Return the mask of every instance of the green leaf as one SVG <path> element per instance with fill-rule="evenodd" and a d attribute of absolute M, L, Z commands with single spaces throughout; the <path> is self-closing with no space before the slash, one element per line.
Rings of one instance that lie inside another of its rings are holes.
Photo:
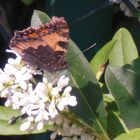
<path fill-rule="evenodd" d="M 108 133 L 111 139 L 115 138 L 115 137 L 124 132 L 125 132 L 124 127 L 123 129 L 123 124 L 119 115 L 119 113 L 117 105 L 114 100 L 114 99 L 111 94 L 106 94 L 104 95 L 104 99 L 106 102 L 106 109 L 107 119 Z"/>
<path fill-rule="evenodd" d="M 74 81 L 73 89 L 75 89 L 75 93 L 74 94 L 78 96 L 78 104 L 73 110 L 75 109 L 74 113 L 79 117 L 81 118 L 92 127 L 96 129 L 94 130 L 99 130 L 100 133 L 104 133 L 104 135 L 108 135 L 106 133 L 107 128 L 106 127 L 106 120 L 104 106 L 103 99 L 100 88 L 94 74 L 93 73 L 90 67 L 88 62 L 85 58 L 82 53 L 74 43 L 70 40 L 69 42 L 68 61 L 70 65 L 70 67 L 69 72 L 71 73 L 73 81 Z"/>
<path fill-rule="evenodd" d="M 109 105 L 108 110 L 110 111 L 107 113 L 107 117 L 108 129 L 108 133 L 111 138 L 112 139 L 122 133 L 125 132 L 125 131 L 121 122 L 120 119 L 119 115 L 116 115 L 119 113 L 112 110 L 115 108 L 112 109 Z M 112 107 L 113 102 L 111 105 Z"/>
<path fill-rule="evenodd" d="M 96 131 L 95 130 L 101 133 L 100 135 L 104 137 L 104 139 L 108 139 L 108 137 L 106 131 L 106 122 L 105 111 L 104 107 L 103 98 L 101 94 L 100 88 L 94 74 L 93 73 L 90 67 L 88 62 L 82 53 L 74 43 L 70 40 L 69 42 L 67 58 L 66 58 L 70 66 L 69 71 L 70 72 L 73 86 L 73 90 L 74 94 L 78 97 L 78 104 L 77 106 L 72 108 L 72 111 L 85 122 L 91 127 L 93 128 L 93 131 Z M 34 17 L 32 20 L 32 24 L 30 25 L 39 25 L 40 23 L 41 22 L 36 21 Z M 42 15 L 40 14 L 36 14 L 36 10 L 34 13 L 38 16 L 38 18 L 42 17 Z M 42 13 L 46 20 L 47 22 L 47 16 L 44 15 L 44 13 Z M 43 20 L 38 20 L 41 21 Z"/>
<path fill-rule="evenodd" d="M 136 73 L 140 75 L 140 59 L 135 59 L 137 60 L 132 61 L 132 63 L 128 65 L 126 65 L 126 67 L 131 69 L 136 72 Z"/>
<path fill-rule="evenodd" d="M 20 114 L 19 112 L 10 108 L 5 107 L 1 106 L 0 107 L 0 135 L 16 135 L 31 134 L 40 133 L 46 131 L 47 129 L 45 126 L 44 129 L 40 131 L 33 131 L 31 132 L 27 131 L 23 131 L 25 132 L 20 131 L 20 124 L 22 124 L 18 121 L 14 124 L 8 124 L 9 120 L 13 117 L 19 116 Z"/>
<path fill-rule="evenodd" d="M 32 4 L 34 0 L 21 0 L 24 4 L 28 5 Z"/>
<path fill-rule="evenodd" d="M 17 111 L 7 107 L 0 106 L 0 120 L 8 120 L 7 122 L 8 124 L 8 122 L 13 116 L 17 116 L 21 114 Z"/>
<path fill-rule="evenodd" d="M 140 123 L 139 119 L 140 113 L 140 93 L 139 95 L 140 89 L 140 85 L 139 87 L 140 79 L 140 75 L 131 69 L 124 67 L 120 68 L 118 67 L 108 66 L 105 74 L 105 78 L 107 86 L 110 92 L 113 96 L 118 106 L 120 113 L 121 116 L 124 122 L 124 126 L 126 131 L 127 131 L 127 127 L 129 129 L 137 128 L 135 127 L 140 127 Z"/>
<path fill-rule="evenodd" d="M 114 40 L 112 40 L 102 47 L 102 49 L 100 49 L 91 61 L 90 64 L 92 69 L 95 75 L 96 74 L 99 72 L 100 72 L 100 70 L 107 62 L 109 58 L 109 55 L 112 50 L 112 49 L 114 46 L 116 42 L 115 38 Z"/>
<path fill-rule="evenodd" d="M 138 52 L 134 42 L 130 33 L 125 28 L 121 28 L 114 36 L 113 39 L 117 40 L 117 41 L 110 54 L 109 59 L 109 63 L 114 66 L 122 66 L 126 64 L 130 64 L 131 62 L 132 61 L 136 59 L 137 57 L 138 59 Z"/>
<path fill-rule="evenodd" d="M 31 20 L 31 26 L 38 26 L 44 23 L 46 23 L 50 20 L 49 16 L 48 16 L 43 12 L 36 10 L 34 10 Z"/>
<path fill-rule="evenodd" d="M 128 133 L 124 133 L 115 138 L 114 140 L 140 140 L 140 128 L 135 129 L 132 130 Z"/>

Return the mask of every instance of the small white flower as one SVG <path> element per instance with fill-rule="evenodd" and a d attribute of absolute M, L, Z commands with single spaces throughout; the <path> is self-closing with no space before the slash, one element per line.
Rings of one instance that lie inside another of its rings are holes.
<path fill-rule="evenodd" d="M 57 86 L 59 89 L 59 91 L 61 91 L 63 87 L 67 86 L 69 82 L 69 78 L 64 76 L 65 75 L 61 76 L 57 84 Z"/>
<path fill-rule="evenodd" d="M 10 58 L 7 60 L 9 64 L 14 65 L 16 64 L 15 59 L 11 58 Z"/>
<path fill-rule="evenodd" d="M 55 96 L 59 95 L 59 91 L 57 87 L 56 87 L 52 89 L 51 93 L 54 97 Z"/>
<path fill-rule="evenodd" d="M 31 104 L 36 104 L 34 103 L 38 102 L 39 99 L 37 95 L 33 92 L 32 92 L 28 98 L 28 99 Z M 37 106 L 36 108 L 38 108 Z"/>
<path fill-rule="evenodd" d="M 0 83 L 0 90 L 1 92 L 3 88 L 3 84 L 1 83 Z"/>
<path fill-rule="evenodd" d="M 68 105 L 72 106 L 76 106 L 77 105 L 77 101 L 75 96 L 70 96 L 68 99 Z"/>
<path fill-rule="evenodd" d="M 47 111 L 43 111 L 44 119 L 45 120 L 49 120 L 49 113 Z"/>
<path fill-rule="evenodd" d="M 28 96 L 25 96 L 21 98 L 19 102 L 20 107 L 21 106 L 26 106 L 24 105 L 28 104 Z"/>
<path fill-rule="evenodd" d="M 4 105 L 7 107 L 11 106 L 11 100 L 9 99 L 7 99 Z"/>
<path fill-rule="evenodd" d="M 52 101 L 49 106 L 49 107 L 48 111 L 51 118 L 54 118 L 58 113 L 57 109 L 56 109 L 54 101 Z"/>
<path fill-rule="evenodd" d="M 27 83 L 24 81 L 20 81 L 19 83 L 20 87 L 24 90 L 27 90 Z"/>
<path fill-rule="evenodd" d="M 60 101 L 57 106 L 60 111 L 64 110 L 65 107 L 62 101 Z"/>
<path fill-rule="evenodd" d="M 39 122 L 37 125 L 37 130 L 42 130 L 43 128 L 43 122 Z"/>
<path fill-rule="evenodd" d="M 64 94 L 69 93 L 72 91 L 72 87 L 70 86 L 66 87 L 64 90 Z"/>
<path fill-rule="evenodd" d="M 35 118 L 35 122 L 38 122 L 42 120 L 43 118 L 43 114 L 39 113 Z"/>
<path fill-rule="evenodd" d="M 57 134 L 58 133 L 54 132 L 50 135 L 50 139 L 53 140 L 55 140 L 57 136 Z"/>
<path fill-rule="evenodd" d="M 52 83 L 48 83 L 48 85 L 47 85 L 49 90 L 52 90 L 53 86 Z"/>
<path fill-rule="evenodd" d="M 33 122 L 34 120 L 34 118 L 33 117 L 29 117 L 26 119 L 30 122 Z"/>
<path fill-rule="evenodd" d="M 43 80 L 42 80 L 44 84 L 48 84 L 48 81 L 46 77 L 43 77 Z"/>
<path fill-rule="evenodd" d="M 67 137 L 63 137 L 62 140 L 72 140 L 72 138 Z"/>
<path fill-rule="evenodd" d="M 28 130 L 30 128 L 31 124 L 32 123 L 28 121 L 23 123 L 22 123 L 20 127 L 20 130 L 23 131 Z"/>
<path fill-rule="evenodd" d="M 43 98 L 48 94 L 48 89 L 46 85 L 44 83 L 40 82 L 36 85 L 36 88 L 34 90 L 35 93 L 39 96 Z"/>
<path fill-rule="evenodd" d="M 0 83 L 3 84 L 8 85 L 9 82 L 10 84 L 12 80 L 9 76 L 9 75 L 2 71 L 0 73 Z"/>
<path fill-rule="evenodd" d="M 8 96 L 9 91 L 6 87 L 6 89 L 3 89 L 0 94 L 1 97 L 4 98 Z"/>

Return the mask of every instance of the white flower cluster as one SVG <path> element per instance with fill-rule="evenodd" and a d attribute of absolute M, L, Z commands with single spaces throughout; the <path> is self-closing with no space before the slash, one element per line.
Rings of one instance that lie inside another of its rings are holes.
<path fill-rule="evenodd" d="M 30 130 L 35 130 L 33 129 L 42 130 L 44 125 L 44 124 L 48 124 L 51 119 L 52 122 L 52 119 L 59 115 L 59 112 L 68 108 L 68 104 L 70 106 L 75 106 L 77 103 L 76 97 L 71 95 L 70 93 L 73 87 L 69 86 L 68 87 L 69 82 L 69 78 L 64 76 L 64 75 L 60 77 L 56 85 L 55 86 L 51 83 L 49 83 L 47 79 L 44 75 L 41 81 L 35 84 L 32 79 L 33 79 L 33 75 L 35 74 L 35 71 L 28 66 L 24 64 L 20 57 L 16 57 L 15 59 L 12 58 L 8 59 L 8 63 L 6 64 L 4 70 L 0 69 L 0 97 L 5 98 L 7 99 L 5 103 L 5 106 L 21 111 L 21 114 L 27 114 L 27 117 L 21 125 L 20 128 L 21 131 Z"/>
<path fill-rule="evenodd" d="M 73 123 L 69 120 L 66 117 L 65 119 L 62 115 L 58 115 L 53 119 L 54 125 L 56 125 L 55 129 L 49 130 L 53 131 L 53 132 L 50 137 L 51 140 L 55 140 L 57 136 L 57 135 L 61 135 L 63 137 L 62 140 L 95 140 L 95 138 L 95 137 L 87 132 L 85 132 L 85 130 L 77 125 Z M 97 137 L 96 139 L 97 140 Z"/>
<path fill-rule="evenodd" d="M 118 4 L 119 2 L 121 10 L 124 11 L 125 15 L 131 17 L 133 16 L 133 14 L 129 9 L 125 3 L 121 0 L 110 0 L 111 2 L 116 3 Z M 140 0 L 129 0 L 133 6 L 137 9 L 140 5 Z"/>

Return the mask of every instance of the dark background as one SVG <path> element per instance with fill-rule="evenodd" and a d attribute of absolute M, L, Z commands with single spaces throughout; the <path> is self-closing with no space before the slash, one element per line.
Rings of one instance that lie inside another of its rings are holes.
<path fill-rule="evenodd" d="M 106 0 L 0 0 L 0 67 L 3 68 L 6 61 L 10 54 L 6 54 L 5 50 L 9 48 L 8 44 L 11 37 L 12 37 L 15 30 L 21 30 L 30 26 L 30 22 L 32 14 L 33 14 L 33 10 L 39 10 L 43 11 L 49 15 L 50 17 L 55 16 L 64 16 L 67 21 L 69 25 L 70 31 L 70 36 L 73 41 L 78 45 L 81 50 L 83 50 L 95 43 L 98 44 L 94 48 L 86 52 L 85 54 L 89 61 L 93 58 L 94 54 L 106 43 L 111 39 L 116 30 L 122 27 L 126 27 L 131 33 L 139 49 L 140 43 L 139 37 L 140 35 L 140 25 L 138 21 L 134 18 L 126 17 L 123 12 L 119 10 L 119 5 L 112 5 Z M 41 134 L 39 135 L 15 136 L 1 136 L 0 139 L 16 140 L 20 139 L 21 140 L 27 139 L 26 140 L 31 139 L 35 140 L 40 138 L 41 139 L 47 139 L 47 135 Z"/>

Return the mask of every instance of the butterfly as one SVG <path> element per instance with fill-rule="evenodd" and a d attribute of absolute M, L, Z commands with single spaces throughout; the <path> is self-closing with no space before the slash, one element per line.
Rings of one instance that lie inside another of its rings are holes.
<path fill-rule="evenodd" d="M 25 62 L 34 67 L 36 67 L 40 69 L 47 70 L 50 72 L 58 71 L 61 70 L 66 69 L 68 68 L 68 64 L 65 59 L 67 53 L 69 37 L 69 30 L 68 25 L 66 21 L 63 17 L 57 18 L 59 17 L 52 17 L 52 19 L 48 23 L 40 25 L 41 26 L 35 27 L 28 27 L 28 28 L 21 31 L 16 31 L 14 32 L 14 36 L 15 37 L 11 38 L 9 47 L 20 55 Z"/>

